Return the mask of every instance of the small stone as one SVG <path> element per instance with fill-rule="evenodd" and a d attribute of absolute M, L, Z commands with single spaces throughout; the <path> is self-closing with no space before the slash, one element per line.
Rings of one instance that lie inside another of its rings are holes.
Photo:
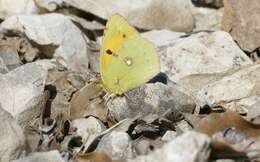
<path fill-rule="evenodd" d="M 98 43 L 93 41 L 89 41 L 91 42 L 87 43 L 89 58 L 90 62 L 89 60 L 90 66 L 90 70 L 94 72 L 100 72 L 100 53 L 101 45 L 99 45 L 103 43 L 98 44 L 100 43 Z M 100 41 L 102 42 L 101 39 Z"/>
<path fill-rule="evenodd" d="M 216 162 L 235 162 L 235 160 L 229 159 L 219 159 L 221 160 L 216 160 Z"/>
<path fill-rule="evenodd" d="M 20 14 L 31 14 L 36 13 L 37 9 L 36 4 L 35 6 L 34 0 L 18 0 L 20 1 L 12 0 L 0 0 L 0 19 L 4 19 L 13 15 Z"/>
<path fill-rule="evenodd" d="M 184 132 L 186 132 L 192 130 L 192 126 L 185 120 L 182 120 L 176 123 L 176 131 L 179 135 L 180 134 Z"/>
<path fill-rule="evenodd" d="M 223 8 L 217 9 L 206 8 L 198 7 L 192 7 L 192 12 L 194 16 L 195 22 L 195 26 L 193 30 L 194 31 L 213 31 L 217 31 L 221 30 L 221 26 L 223 14 Z"/>
<path fill-rule="evenodd" d="M 209 105 L 211 107 L 216 107 L 220 106 L 226 109 L 230 109 L 235 110 L 240 107 L 249 107 L 256 103 L 259 96 L 260 91 L 259 87 L 260 87 L 260 64 L 255 64 L 240 69 L 235 71 L 231 71 L 217 80 L 211 82 L 203 86 L 198 92 L 196 96 L 201 106 L 205 105 Z"/>
<path fill-rule="evenodd" d="M 127 160 L 127 162 L 156 162 L 160 161 L 165 162 L 207 162 L 210 154 L 210 147 L 211 141 L 209 137 L 203 134 L 198 133 L 192 131 L 188 132 L 187 132 L 173 140 L 164 145 L 161 149 L 158 149 L 151 153 L 147 155 L 139 156 L 138 157 L 133 159 Z"/>
<path fill-rule="evenodd" d="M 26 152 L 26 140 L 22 129 L 18 124 L 15 119 L 11 116 L 11 114 L 6 111 L 0 106 L 0 138 L 0 146 L 1 144 L 0 153 L 0 161 L 3 162 L 8 162 L 12 160 L 16 159 L 20 156 Z"/>
<path fill-rule="evenodd" d="M 200 74 L 212 74 L 223 72 L 233 68 L 237 68 L 251 64 L 253 63 L 248 56 L 239 48 L 228 33 L 221 31 L 213 32 L 205 33 L 207 32 L 202 32 L 185 37 L 180 38 L 172 42 L 172 44 L 166 47 L 160 51 L 161 69 L 162 72 L 166 73 L 170 80 L 177 82 L 182 78 L 189 75 Z M 160 38 L 160 36 L 157 37 Z"/>
<path fill-rule="evenodd" d="M 249 4 L 248 2 L 250 1 L 244 0 L 224 0 L 224 12 L 222 24 L 222 30 L 229 32 L 235 41 L 237 41 L 239 45 L 242 49 L 246 51 L 251 52 L 255 50 L 260 47 L 260 36 L 259 32 L 260 18 L 260 1 L 258 0 L 251 0 Z"/>
<path fill-rule="evenodd" d="M 12 46 L 8 46 L 8 45 L 6 46 L 2 45 L 4 46 L 0 46 L 0 56 L 4 62 L 8 69 L 8 70 L 12 70 L 21 65 L 20 59 L 16 49 L 12 48 Z"/>
<path fill-rule="evenodd" d="M 28 48 L 25 54 L 24 53 L 24 58 L 26 62 L 33 62 L 39 55 L 39 51 L 38 50 L 33 48 L 29 48 L 29 50 Z"/>
<path fill-rule="evenodd" d="M 92 14 L 104 19 L 108 19 L 114 13 L 118 13 L 125 17 L 131 24 L 139 28 L 144 29 L 166 29 L 176 31 L 189 32 L 193 30 L 194 22 L 190 7 L 190 2 L 185 0 L 186 1 L 176 0 L 158 0 L 140 1 L 136 0 L 114 1 L 98 0 L 100 1 L 90 0 L 89 1 L 81 0 L 74 1 L 68 0 L 62 0 L 67 6 L 71 6 L 84 11 Z M 52 2 L 57 4 L 61 4 L 61 1 L 56 0 L 52 0 Z M 51 0 L 47 0 L 49 4 L 50 4 Z M 46 0 L 40 0 L 45 2 Z"/>
<path fill-rule="evenodd" d="M 139 138 L 135 140 L 133 145 L 134 145 L 135 150 L 138 156 L 139 155 L 146 155 L 152 152 L 157 149 L 161 148 L 165 142 L 161 140 L 157 139 L 156 140 L 143 137 L 139 137 Z"/>
<path fill-rule="evenodd" d="M 174 113 L 178 114 L 178 112 L 186 112 L 190 113 L 194 111 L 195 105 L 194 101 L 187 95 L 180 91 L 175 87 L 165 85 L 161 83 L 157 83 L 153 84 L 147 84 L 126 93 L 129 98 L 121 97 L 117 97 L 109 101 L 107 104 L 109 112 L 109 116 L 113 119 L 117 121 L 122 120 L 126 118 L 130 118 L 134 117 L 138 115 L 142 115 L 144 116 L 150 114 L 154 114 L 161 115 L 170 109 Z"/>
<path fill-rule="evenodd" d="M 114 160 L 126 159 L 133 158 L 134 156 L 131 140 L 128 134 L 124 132 L 111 132 L 111 133 L 104 136 L 99 143 L 97 148 L 96 151 L 101 151 L 106 153 Z"/>
<path fill-rule="evenodd" d="M 152 42 L 157 48 L 159 50 L 166 47 L 173 45 L 174 42 L 180 38 L 180 37 L 185 36 L 185 33 L 181 32 L 175 32 L 168 30 L 150 30 L 152 31 L 145 32 L 141 34 L 142 36 Z"/>
<path fill-rule="evenodd" d="M 0 73 L 3 74 L 7 73 L 8 71 L 8 69 L 4 62 L 2 58 L 0 58 Z"/>
<path fill-rule="evenodd" d="M 13 162 L 65 162 L 61 156 L 61 154 L 56 150 L 52 150 L 54 151 L 44 152 L 36 152 L 31 154 L 26 157 L 22 158 L 12 161 Z"/>
<path fill-rule="evenodd" d="M 94 117 L 91 116 L 87 118 L 79 118 L 72 121 L 72 125 L 70 125 L 74 128 L 76 128 L 76 131 L 77 135 L 81 136 L 84 143 L 85 148 L 87 149 L 89 146 L 97 136 L 101 133 L 106 130 L 106 128 L 104 124 L 99 120 Z"/>
<path fill-rule="evenodd" d="M 89 21 L 87 20 L 74 15 L 68 15 L 68 19 L 69 17 L 70 19 L 78 24 L 80 24 L 80 26 L 86 30 L 104 30 L 105 28 L 105 26 L 99 22 L 95 21 Z"/>
<path fill-rule="evenodd" d="M 177 133 L 174 131 L 169 131 L 171 130 L 167 131 L 166 131 L 162 138 L 163 141 L 170 141 L 174 140 L 177 136 Z"/>
<path fill-rule="evenodd" d="M 36 117 L 38 117 L 42 110 L 41 107 L 37 106 L 41 105 L 44 99 L 43 95 L 45 84 L 46 79 L 48 74 L 46 69 L 42 66 L 35 63 L 31 63 L 19 67 L 5 74 L 0 74 L 0 87 L 1 91 L 0 96 L 0 102 L 3 108 L 10 113 L 18 120 L 20 124 L 26 122 L 30 121 Z"/>
<path fill-rule="evenodd" d="M 86 51 L 87 51 L 86 43 L 88 40 L 83 36 L 81 31 L 73 24 L 69 18 L 60 14 L 52 13 L 53 14 L 35 15 L 21 15 L 13 16 L 7 19 L 1 23 L 1 28 L 5 31 L 19 32 L 20 33 L 26 34 L 26 36 L 37 44 L 42 53 L 46 56 L 52 58 L 56 58 L 60 64 L 64 65 L 67 68 L 72 70 L 85 72 L 88 68 L 88 59 Z"/>
<path fill-rule="evenodd" d="M 78 89 L 82 88 L 85 84 L 85 81 L 83 77 L 78 74 L 70 73 L 69 75 L 68 73 L 67 79 L 72 85 L 74 87 L 77 89 Z"/>
<path fill-rule="evenodd" d="M 257 98 L 255 103 L 252 105 L 248 107 L 246 107 L 247 111 L 248 111 L 247 115 L 247 119 L 250 121 L 252 121 L 252 119 L 257 118 L 258 118 L 259 121 L 260 113 L 260 108 L 259 110 L 260 104 L 260 96 L 257 97 L 259 98 Z"/>

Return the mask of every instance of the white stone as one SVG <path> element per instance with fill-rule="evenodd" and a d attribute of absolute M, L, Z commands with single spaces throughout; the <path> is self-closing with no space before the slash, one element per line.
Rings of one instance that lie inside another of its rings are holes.
<path fill-rule="evenodd" d="M 6 111 L 0 106 L 0 138 L 0 146 L 1 144 L 0 151 L 0 161 L 3 162 L 8 162 L 12 160 L 16 159 L 24 153 L 26 148 L 26 143 L 25 136 L 24 136 L 22 128 L 18 125 L 16 121 L 11 115 L 11 114 Z"/>
<path fill-rule="evenodd" d="M 177 132 L 169 130 L 170 131 L 166 131 L 162 138 L 163 141 L 170 141 L 174 140 L 177 136 Z"/>
<path fill-rule="evenodd" d="M 0 73 L 4 74 L 8 72 L 8 69 L 4 62 L 2 58 L 0 58 Z"/>
<path fill-rule="evenodd" d="M 135 0 L 108 0 L 110 1 L 104 0 L 62 0 L 66 4 L 95 15 L 104 19 L 108 19 L 113 13 L 118 13 L 125 17 L 131 24 L 137 27 L 144 29 L 167 29 L 177 31 L 189 32 L 193 29 L 194 23 L 189 0 Z M 49 8 L 51 9 L 56 7 L 51 7 L 50 2 L 53 2 L 60 5 L 60 0 L 40 0 L 39 4 L 40 3 L 48 9 Z M 44 2 L 47 1 L 49 5 Z"/>
<path fill-rule="evenodd" d="M 97 148 L 96 151 L 101 151 L 107 153 L 111 158 L 115 160 L 131 158 L 133 157 L 133 150 L 131 140 L 128 134 L 124 132 L 111 132 L 111 133 L 104 136 L 99 143 Z"/>
<path fill-rule="evenodd" d="M 160 116 L 161 115 L 168 111 L 176 112 L 177 115 L 179 111 L 191 113 L 194 109 L 196 104 L 192 101 L 194 100 L 180 90 L 176 87 L 167 85 L 160 83 L 154 83 L 156 84 L 149 83 L 151 84 L 146 84 L 140 87 L 126 93 L 127 97 L 122 97 L 118 96 L 113 99 L 109 100 L 107 104 L 109 112 L 109 116 L 117 121 L 122 120 L 126 118 L 132 118 L 141 115 L 156 114 Z"/>
<path fill-rule="evenodd" d="M 36 15 L 25 15 L 13 16 L 5 20 L 1 25 L 2 30 L 9 30 L 26 34 L 27 37 L 35 42 L 40 45 L 48 46 L 52 47 L 53 45 L 57 47 L 53 54 L 49 52 L 44 55 L 55 58 L 63 65 L 69 69 L 75 70 L 86 71 L 88 67 L 88 60 L 86 51 L 87 51 L 86 43 L 87 39 L 79 29 L 72 23 L 70 19 L 65 16 L 58 14 L 52 13 L 54 14 Z"/>
<path fill-rule="evenodd" d="M 228 109 L 235 109 L 240 106 L 244 106 L 249 107 L 256 103 L 260 93 L 260 64 L 255 64 L 240 69 L 230 74 L 230 73 L 217 80 L 211 82 L 207 84 L 202 88 L 198 92 L 196 96 L 200 102 L 201 106 L 206 104 L 212 107 L 216 106 L 220 106 L 224 107 Z"/>
<path fill-rule="evenodd" d="M 141 34 L 142 36 L 150 41 L 159 49 L 173 45 L 173 41 L 174 42 L 180 38 L 180 37 L 185 35 L 185 33 L 179 32 L 173 32 L 169 30 L 150 30 L 152 31 L 145 32 Z"/>
<path fill-rule="evenodd" d="M 203 32 L 191 35 L 186 37 L 180 38 L 175 41 L 172 41 L 172 45 L 165 47 L 165 50 L 160 50 L 161 71 L 167 74 L 172 81 L 177 82 L 182 78 L 189 75 L 196 74 L 209 74 L 220 73 L 228 70 L 233 68 L 237 68 L 253 63 L 250 59 L 236 44 L 228 33 L 221 31 L 216 32 L 208 33 Z M 158 40 L 160 37 L 158 34 Z"/>
<path fill-rule="evenodd" d="M 208 8 L 204 7 L 194 7 L 193 5 L 192 9 L 192 13 L 195 20 L 195 26 L 193 30 L 194 31 L 208 30 L 212 31 L 216 31 L 221 30 L 221 25 L 223 14 L 223 8 L 217 9 Z"/>
<path fill-rule="evenodd" d="M 36 152 L 31 154 L 26 157 L 12 161 L 13 162 L 65 162 L 61 156 L 59 152 L 60 151 L 54 150 L 53 151 L 45 152 Z"/>
<path fill-rule="evenodd" d="M 80 118 L 73 120 L 71 126 L 77 128 L 76 132 L 77 134 L 78 135 L 82 137 L 82 140 L 84 143 L 85 148 L 89 148 L 88 147 L 99 134 L 106 130 L 106 128 L 104 124 L 99 120 L 94 117 L 91 116 L 87 118 Z"/>
<path fill-rule="evenodd" d="M 0 0 L 0 19 L 4 19 L 13 15 L 24 14 L 29 14 L 36 13 L 37 9 L 36 4 L 35 6 L 34 0 Z"/>
<path fill-rule="evenodd" d="M 142 156 L 138 156 L 137 158 L 126 161 L 128 162 L 159 162 L 157 161 L 166 162 L 207 162 L 210 154 L 210 145 L 211 141 L 209 137 L 203 134 L 198 133 L 190 131 L 190 132 L 185 133 L 182 135 L 164 145 L 161 149 L 158 149 L 151 153 L 147 155 Z"/>
<path fill-rule="evenodd" d="M 5 74 L 0 74 L 0 87 L 1 91 L 0 96 L 0 103 L 5 110 L 12 114 L 12 116 L 19 120 L 24 120 L 22 121 L 28 120 L 28 121 L 32 119 L 32 116 L 23 115 L 28 113 L 31 114 L 36 111 L 37 112 L 42 110 L 35 110 L 36 106 L 42 102 L 42 97 L 44 89 L 47 76 L 47 70 L 42 66 L 38 65 L 34 63 L 29 63 L 19 67 Z"/>

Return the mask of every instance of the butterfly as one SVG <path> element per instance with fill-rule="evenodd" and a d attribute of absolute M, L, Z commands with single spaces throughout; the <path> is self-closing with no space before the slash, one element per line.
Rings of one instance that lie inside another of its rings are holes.
<path fill-rule="evenodd" d="M 100 70 L 102 81 L 102 89 L 108 93 L 113 94 L 120 95 L 147 82 L 160 72 L 159 58 L 155 48 L 153 44 L 146 39 L 141 36 L 122 16 L 118 14 L 114 14 L 108 21 L 105 28 L 103 40 L 103 45 L 101 50 L 100 65 Z"/>

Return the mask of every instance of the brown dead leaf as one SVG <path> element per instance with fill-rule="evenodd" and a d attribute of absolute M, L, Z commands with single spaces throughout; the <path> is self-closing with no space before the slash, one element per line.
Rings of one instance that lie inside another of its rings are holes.
<path fill-rule="evenodd" d="M 106 154 L 102 152 L 93 152 L 91 153 L 86 154 L 82 155 L 78 155 L 76 158 L 76 161 L 79 162 L 124 162 L 126 161 L 120 160 L 112 160 L 111 157 L 110 157 Z"/>
<path fill-rule="evenodd" d="M 208 135 L 213 138 L 212 143 L 212 149 L 211 158 L 216 159 L 221 158 L 240 159 L 238 160 L 248 159 L 247 154 L 248 150 L 245 148 L 249 146 L 247 144 L 246 147 L 233 147 L 237 144 L 245 143 L 240 146 L 246 145 L 246 141 L 250 143 L 260 137 L 260 125 L 254 124 L 248 121 L 241 117 L 238 113 L 232 111 L 228 111 L 221 114 L 217 113 L 213 113 L 202 119 L 198 123 L 195 127 L 195 130 L 199 132 L 204 133 Z M 221 138 L 217 137 L 220 136 Z"/>
<path fill-rule="evenodd" d="M 100 94 L 102 91 L 102 90 L 97 88 L 95 83 L 91 83 L 86 85 L 74 94 L 71 100 L 70 107 L 70 114 L 71 119 L 79 118 L 82 117 L 92 115 L 97 117 L 103 121 L 106 121 L 106 110 L 101 98 L 100 99 Z"/>
<path fill-rule="evenodd" d="M 238 113 L 232 111 L 228 111 L 222 114 L 216 113 L 211 114 L 204 118 L 200 120 L 196 126 L 195 125 L 195 130 L 199 132 L 207 134 L 210 136 L 214 135 L 215 133 L 220 132 L 226 129 L 231 128 L 235 128 L 240 132 L 242 132 L 246 134 L 251 137 L 259 137 L 260 135 L 260 125 L 254 124 L 242 118 Z"/>

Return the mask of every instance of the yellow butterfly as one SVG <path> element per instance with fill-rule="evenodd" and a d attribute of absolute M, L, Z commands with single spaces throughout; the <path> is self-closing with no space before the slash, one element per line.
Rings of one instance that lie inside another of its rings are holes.
<path fill-rule="evenodd" d="M 118 14 L 114 14 L 108 21 L 106 25 L 103 41 L 103 45 L 101 50 L 100 67 L 102 82 L 102 86 L 105 91 L 111 94 L 115 94 L 120 95 L 147 82 L 160 72 L 159 58 L 157 54 L 156 50 L 153 44 L 144 38 L 142 38 L 139 34 L 122 16 Z"/>

